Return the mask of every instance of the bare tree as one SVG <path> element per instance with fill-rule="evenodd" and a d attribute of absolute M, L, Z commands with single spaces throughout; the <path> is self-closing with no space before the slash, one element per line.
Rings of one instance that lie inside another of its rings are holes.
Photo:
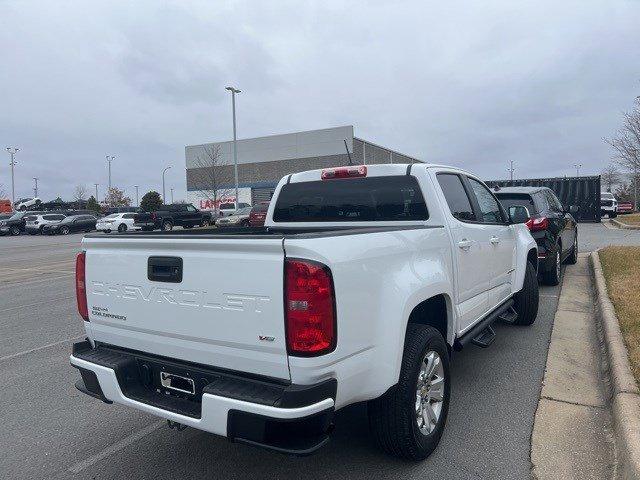
<path fill-rule="evenodd" d="M 227 196 L 232 195 L 234 190 L 228 186 L 234 182 L 233 171 L 230 165 L 224 163 L 220 154 L 220 150 L 218 145 L 203 145 L 201 152 L 197 157 L 194 163 L 196 168 L 192 172 L 194 185 L 200 194 L 213 202 L 216 209 L 220 200 Z"/>
<path fill-rule="evenodd" d="M 640 170 L 640 99 L 636 99 L 634 107 L 631 111 L 623 113 L 623 122 L 622 126 L 613 137 L 604 141 L 613 148 L 613 158 L 614 162 L 628 172 L 636 172 Z"/>
<path fill-rule="evenodd" d="M 619 170 L 615 164 L 610 164 L 602 170 L 601 175 L 602 184 L 606 189 L 607 192 L 612 192 L 614 187 L 620 183 L 622 177 Z"/>
<path fill-rule="evenodd" d="M 79 203 L 85 200 L 86 198 L 86 187 L 83 185 L 78 185 L 75 187 L 74 194 L 74 200 Z"/>

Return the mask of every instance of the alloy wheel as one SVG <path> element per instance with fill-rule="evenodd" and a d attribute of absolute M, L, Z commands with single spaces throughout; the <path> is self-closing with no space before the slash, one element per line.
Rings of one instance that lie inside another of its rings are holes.
<path fill-rule="evenodd" d="M 443 363 L 438 353 L 430 349 L 425 355 L 421 363 L 417 381 L 415 409 L 417 426 L 422 434 L 427 435 L 433 432 L 439 422 L 443 407 L 445 387 L 445 379 Z"/>

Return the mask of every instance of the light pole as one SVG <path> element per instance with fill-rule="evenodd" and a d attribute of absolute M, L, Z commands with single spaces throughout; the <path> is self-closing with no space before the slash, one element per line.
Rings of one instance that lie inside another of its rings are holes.
<path fill-rule="evenodd" d="M 139 207 L 139 201 L 138 190 L 139 186 L 138 185 L 134 185 L 134 186 L 136 190 L 136 207 Z"/>
<path fill-rule="evenodd" d="M 173 188 L 170 188 L 171 196 L 171 202 L 173 205 L 174 201 L 174 197 L 173 194 L 174 190 Z"/>
<path fill-rule="evenodd" d="M 110 190 L 112 186 L 111 181 L 111 163 L 115 158 L 115 156 L 111 156 L 107 155 L 106 158 L 106 159 L 108 163 L 108 189 Z"/>
<path fill-rule="evenodd" d="M 96 202 L 98 202 L 99 204 L 98 193 L 98 188 L 99 184 L 95 183 L 94 185 L 95 187 L 95 196 Z"/>
<path fill-rule="evenodd" d="M 34 181 L 35 181 L 34 192 L 34 198 L 37 198 L 38 196 L 38 179 L 37 177 L 33 177 Z"/>
<path fill-rule="evenodd" d="M 11 168 L 12 188 L 12 205 L 16 206 L 15 205 L 15 194 L 14 171 L 15 161 L 14 157 L 15 155 L 19 150 L 19 148 L 15 147 L 7 147 L 6 149 L 8 152 L 11 158 L 10 164 Z"/>
<path fill-rule="evenodd" d="M 514 166 L 514 162 L 512 161 L 510 161 L 510 168 L 508 170 L 510 173 L 510 180 L 513 181 Z"/>
<path fill-rule="evenodd" d="M 579 176 L 580 169 L 582 166 L 582 164 L 574 164 L 574 166 L 576 169 L 576 176 L 579 177 L 580 175 Z"/>
<path fill-rule="evenodd" d="M 236 94 L 241 92 L 241 90 L 229 86 L 225 89 L 231 92 L 232 100 L 233 131 L 234 168 L 235 184 L 235 205 L 236 211 L 238 208 L 238 174 L 237 151 L 236 119 L 235 98 Z"/>
<path fill-rule="evenodd" d="M 165 193 L 165 174 L 167 170 L 171 168 L 171 166 L 165 167 L 162 173 L 162 182 L 163 196 L 162 194 L 163 204 L 167 205 L 166 204 Z"/>

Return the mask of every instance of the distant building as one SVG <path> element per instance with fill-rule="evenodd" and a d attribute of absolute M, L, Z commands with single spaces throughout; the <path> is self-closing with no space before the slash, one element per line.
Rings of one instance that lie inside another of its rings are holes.
<path fill-rule="evenodd" d="M 307 170 L 349 165 L 348 148 L 353 164 L 416 163 L 420 160 L 353 136 L 353 126 L 340 127 L 237 140 L 239 201 L 252 204 L 270 199 L 279 180 L 285 175 Z M 204 210 L 213 210 L 222 202 L 234 202 L 235 196 L 233 141 L 225 141 L 185 147 L 187 196 L 187 201 Z"/>

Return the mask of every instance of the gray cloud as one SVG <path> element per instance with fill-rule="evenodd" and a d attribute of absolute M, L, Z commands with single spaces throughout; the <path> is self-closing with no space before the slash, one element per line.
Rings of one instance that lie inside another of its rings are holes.
<path fill-rule="evenodd" d="M 231 83 L 243 90 L 238 99 L 239 136 L 247 137 L 354 123 L 356 134 L 430 161 L 458 164 L 489 178 L 505 177 L 509 160 L 516 161 L 516 176 L 570 175 L 573 163 L 582 163 L 584 173 L 598 173 L 611 154 L 601 140 L 619 126 L 620 111 L 629 107 L 639 90 L 640 3 L 634 1 L 498 2 L 292 2 L 133 2 L 125 5 L 108 2 L 5 2 L 0 5 L 0 89 L 3 95 L 0 135 L 2 146 L 19 145 L 16 194 L 29 195 L 33 176 L 39 176 L 43 197 L 71 197 L 75 184 L 107 184 L 105 154 L 115 154 L 114 182 L 131 193 L 136 182 L 144 189 L 160 188 L 160 170 L 166 165 L 173 165 L 167 180 L 184 197 L 184 145 L 230 138 L 230 101 L 224 87 Z M 9 185 L 7 161 L 0 162 L 0 184 Z"/>

